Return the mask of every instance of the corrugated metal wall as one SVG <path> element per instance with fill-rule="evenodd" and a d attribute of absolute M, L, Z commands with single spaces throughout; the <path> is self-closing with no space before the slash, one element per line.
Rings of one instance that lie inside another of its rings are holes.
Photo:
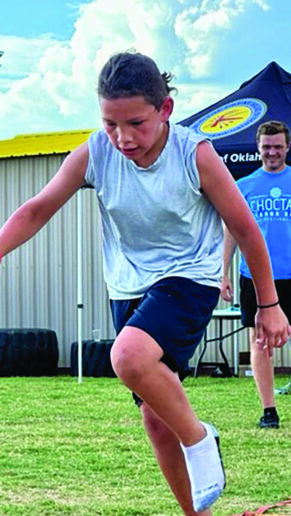
<path fill-rule="evenodd" d="M 77 196 L 75 196 L 54 217 L 32 240 L 13 252 L 3 260 L 0 271 L 0 328 L 48 328 L 57 331 L 60 353 L 59 367 L 70 366 L 70 353 L 71 343 L 77 339 Z M 98 209 L 94 190 L 86 189 L 81 191 L 82 207 L 83 257 L 83 339 L 91 339 L 93 329 L 99 329 L 101 338 L 112 338 L 114 334 L 107 295 L 102 272 L 101 239 Z M 64 155 L 42 156 L 5 159 L 0 159 L 0 226 L 17 207 L 40 190 L 55 173 L 64 158 Z M 237 339 L 240 352 L 249 350 L 247 330 L 235 336 L 230 338 L 223 344 L 231 365 L 234 361 L 233 346 Z M 283 349 L 275 352 L 275 366 L 291 366 L 291 352 L 290 345 L 286 345 Z M 220 360 L 216 344 L 210 343 L 203 359 L 208 362 Z M 211 321 L 208 331 L 208 338 L 212 338 L 218 334 L 218 321 Z M 224 326 L 226 333 L 239 326 L 239 322 L 231 322 L 225 321 Z M 233 265 L 234 284 L 237 284 L 238 256 Z M 190 363 L 195 364 L 199 353 L 199 349 Z M 218 308 L 228 307 L 227 303 L 220 301 Z"/>
<path fill-rule="evenodd" d="M 0 328 L 47 328 L 55 330 L 58 338 L 60 353 L 59 367 L 70 366 L 70 344 L 77 339 L 77 196 L 71 199 L 35 237 L 3 259 L 0 272 L 1 297 L 0 302 Z M 84 339 L 92 338 L 92 329 L 100 329 L 101 338 L 111 338 L 114 334 L 102 272 L 102 264 L 100 240 L 99 214 L 94 190 L 82 190 L 82 214 L 84 238 L 83 313 L 83 333 Z M 64 155 L 42 157 L 7 159 L 0 160 L 0 221 L 1 225 L 17 207 L 40 190 L 55 173 L 64 158 Z"/>

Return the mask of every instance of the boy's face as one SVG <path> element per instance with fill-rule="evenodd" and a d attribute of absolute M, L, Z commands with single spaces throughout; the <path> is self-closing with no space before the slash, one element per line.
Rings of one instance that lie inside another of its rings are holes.
<path fill-rule="evenodd" d="M 285 168 L 286 164 L 286 156 L 289 150 L 290 145 L 287 145 L 285 135 L 284 133 L 279 133 L 274 135 L 261 135 L 258 144 L 258 149 L 261 155 L 262 160 L 264 169 L 269 172 L 280 172 Z"/>
<path fill-rule="evenodd" d="M 157 158 L 161 152 L 167 140 L 168 129 L 167 122 L 171 114 L 173 107 L 173 102 L 171 98 L 167 96 L 159 112 L 154 105 L 147 103 L 143 96 L 135 96 L 127 98 L 118 98 L 113 100 L 109 100 L 101 97 L 100 102 L 100 107 L 105 130 L 112 144 L 127 158 L 132 160 L 138 165 L 145 168 L 152 164 Z"/>

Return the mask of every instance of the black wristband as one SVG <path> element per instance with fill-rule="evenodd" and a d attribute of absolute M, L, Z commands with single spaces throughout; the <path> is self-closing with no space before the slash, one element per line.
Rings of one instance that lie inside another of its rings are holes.
<path fill-rule="evenodd" d="M 257 308 L 262 309 L 264 309 L 277 306 L 278 304 L 279 306 L 279 299 L 277 302 L 269 305 L 257 305 Z"/>

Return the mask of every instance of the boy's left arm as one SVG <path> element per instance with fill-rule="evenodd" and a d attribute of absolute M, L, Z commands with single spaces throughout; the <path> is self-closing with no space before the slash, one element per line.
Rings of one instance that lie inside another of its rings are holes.
<path fill-rule="evenodd" d="M 230 173 L 210 143 L 203 141 L 198 145 L 196 159 L 199 172 L 201 187 L 205 195 L 214 206 L 224 221 L 227 227 L 243 253 L 253 278 L 257 299 L 257 305 L 270 305 L 277 302 L 278 298 L 273 279 L 268 251 L 263 236 L 245 200 Z M 256 329 L 258 345 L 268 350 L 271 356 L 273 347 L 280 347 L 284 345 L 291 333 L 291 328 L 285 315 L 278 304 L 277 306 L 265 309 L 258 309 L 256 316 Z"/>

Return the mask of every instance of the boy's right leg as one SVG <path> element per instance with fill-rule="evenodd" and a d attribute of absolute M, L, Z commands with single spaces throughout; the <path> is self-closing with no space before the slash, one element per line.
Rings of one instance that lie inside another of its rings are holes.
<path fill-rule="evenodd" d="M 141 403 L 141 410 L 145 429 L 149 438 L 161 470 L 179 504 L 182 509 L 185 516 L 212 516 L 210 509 L 198 513 L 194 511 L 189 478 L 183 453 L 181 449 L 180 443 L 176 436 L 145 403 Z"/>

